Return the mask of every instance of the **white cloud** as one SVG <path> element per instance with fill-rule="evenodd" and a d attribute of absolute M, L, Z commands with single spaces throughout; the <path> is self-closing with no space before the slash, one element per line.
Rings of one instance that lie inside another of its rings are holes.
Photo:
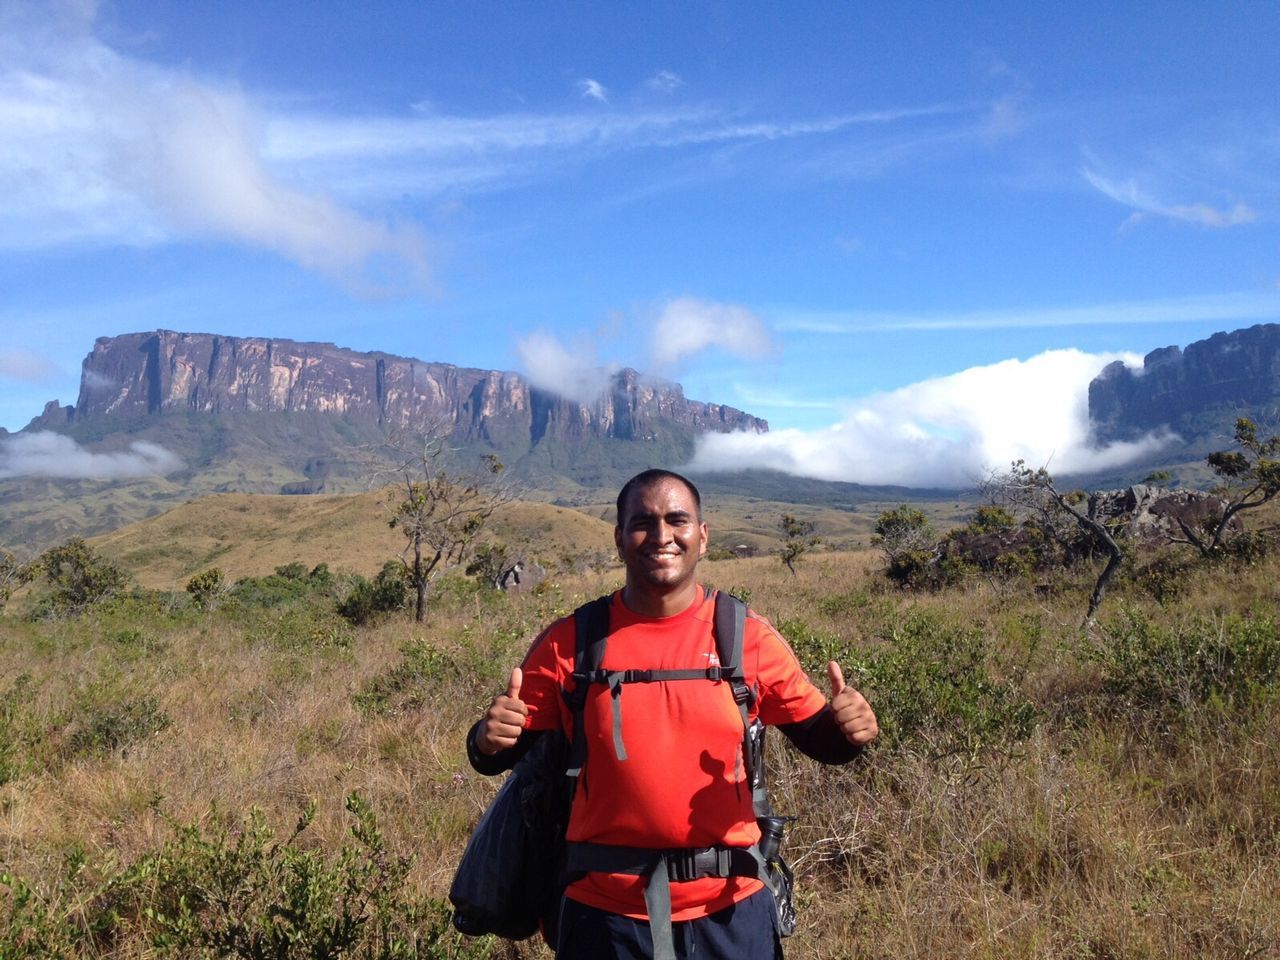
<path fill-rule="evenodd" d="M 47 357 L 35 351 L 22 348 L 0 349 L 0 377 L 15 380 L 34 383 L 46 382 L 62 374 L 59 368 Z"/>
<path fill-rule="evenodd" d="M 516 347 L 523 368 L 531 383 L 535 386 L 587 405 L 593 404 L 608 387 L 617 365 L 600 365 L 594 348 L 587 344 L 566 345 L 547 331 L 538 331 L 518 340 Z"/>
<path fill-rule="evenodd" d="M 1075 350 L 1052 350 L 1023 361 L 1014 359 L 916 383 L 894 391 L 867 397 L 853 405 L 837 425 L 817 431 L 784 430 L 765 434 L 710 434 L 701 440 L 691 469 L 711 471 L 765 467 L 803 476 L 876 485 L 959 488 L 971 486 L 991 468 L 1002 468 L 1018 457 L 1035 466 L 1046 465 L 1058 475 L 1119 466 L 1160 447 L 1169 437 L 1153 435 L 1135 443 L 1115 444 L 1099 450 L 1089 446 L 1087 386 L 1106 364 L 1120 358 L 1133 367 L 1141 359 L 1131 354 L 1090 354 Z"/>
<path fill-rule="evenodd" d="M 1220 209 L 1205 203 L 1179 204 L 1169 204 L 1159 200 L 1140 187 L 1135 180 L 1116 181 L 1106 177 L 1092 169 L 1084 168 L 1080 172 L 1094 188 L 1112 200 L 1137 211 L 1126 220 L 1126 225 L 1134 224 L 1149 216 L 1157 216 L 1169 219 L 1193 223 L 1212 228 L 1226 228 L 1250 223 L 1258 219 L 1255 211 L 1244 203 L 1237 203 L 1229 209 Z"/>
<path fill-rule="evenodd" d="M 683 85 L 683 79 L 674 72 L 667 70 L 660 70 L 646 81 L 646 87 L 657 92 L 667 94 L 671 93 Z"/>
<path fill-rule="evenodd" d="M 596 80 L 589 78 L 582 78 L 578 83 L 578 88 L 582 97 L 586 99 L 593 99 L 602 103 L 608 103 L 608 98 L 606 88 Z"/>
<path fill-rule="evenodd" d="M 95 453 L 85 449 L 69 437 L 49 431 L 39 431 L 0 438 L 0 479 L 19 477 L 37 477 L 111 480 L 166 474 L 182 468 L 184 463 L 171 452 L 155 444 L 142 441 L 131 443 L 127 452 Z"/>
<path fill-rule="evenodd" d="M 93 38 L 86 20 L 62 19 L 58 30 L 40 22 L 39 9 L 24 16 L 10 10 L 0 37 L 0 192 L 7 198 L 0 220 L 0 246 L 15 248 L 87 242 L 147 244 L 191 237 L 214 237 L 270 250 L 302 265 L 360 284 L 369 268 L 385 272 L 389 264 L 418 283 L 426 279 L 424 240 L 415 229 L 392 226 L 363 216 L 338 204 L 320 189 L 289 184 L 264 163 L 265 119 L 240 90 L 122 56 Z"/>
<path fill-rule="evenodd" d="M 650 350 L 655 363 L 661 367 L 670 367 L 689 356 L 712 346 L 740 356 L 761 357 L 775 349 L 761 319 L 745 307 L 703 300 L 691 296 L 670 300 L 662 307 L 652 327 Z"/>

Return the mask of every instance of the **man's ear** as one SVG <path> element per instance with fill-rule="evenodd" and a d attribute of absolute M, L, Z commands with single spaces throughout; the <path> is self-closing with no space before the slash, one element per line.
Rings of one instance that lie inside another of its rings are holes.
<path fill-rule="evenodd" d="M 704 556 L 707 551 L 709 539 L 708 525 L 704 522 L 700 522 L 699 525 L 701 542 L 699 552 L 699 557 Z"/>
<path fill-rule="evenodd" d="M 620 560 L 622 559 L 622 530 L 620 526 L 615 525 L 614 531 L 615 549 Z"/>

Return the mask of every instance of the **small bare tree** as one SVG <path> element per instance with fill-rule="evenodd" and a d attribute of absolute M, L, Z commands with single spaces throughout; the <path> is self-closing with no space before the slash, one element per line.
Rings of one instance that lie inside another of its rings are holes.
<path fill-rule="evenodd" d="M 1183 534 L 1183 538 L 1171 537 L 1172 541 L 1192 545 L 1207 559 L 1220 551 L 1239 513 L 1262 506 L 1280 493 L 1280 436 L 1273 435 L 1265 440 L 1259 440 L 1257 425 L 1251 419 L 1242 417 L 1236 420 L 1234 438 L 1239 450 L 1211 452 L 1205 460 L 1222 482 L 1216 491 L 1224 500 L 1223 511 L 1198 527 L 1178 516 L 1177 521 Z"/>
<path fill-rule="evenodd" d="M 31 565 L 20 561 L 13 553 L 7 550 L 0 549 L 0 610 L 4 607 L 11 595 L 13 590 L 30 581 L 33 575 L 33 570 Z"/>
<path fill-rule="evenodd" d="M 1089 547 L 1103 553 L 1108 558 L 1091 591 L 1083 626 L 1091 625 L 1113 578 L 1123 562 L 1123 553 L 1112 532 L 1093 512 L 1093 501 L 1080 491 L 1060 492 L 1046 468 L 1032 469 L 1022 459 L 1013 462 L 1007 472 L 993 474 L 983 485 L 985 493 L 994 500 L 1001 500 L 1030 513 L 1044 536 L 1051 540 L 1070 557 L 1072 550 L 1067 531 L 1063 527 L 1062 520 L 1067 519 L 1077 527 Z"/>
<path fill-rule="evenodd" d="M 453 469 L 447 433 L 441 428 L 413 438 L 394 438 L 390 444 L 398 460 L 393 472 L 399 476 L 387 505 L 392 514 L 388 524 L 403 533 L 407 541 L 402 557 L 415 597 L 415 621 L 425 622 L 429 583 L 441 570 L 464 561 L 478 533 L 497 508 L 512 499 L 513 493 L 500 479 L 505 467 L 494 454 L 485 455 L 478 468 L 469 472 Z"/>

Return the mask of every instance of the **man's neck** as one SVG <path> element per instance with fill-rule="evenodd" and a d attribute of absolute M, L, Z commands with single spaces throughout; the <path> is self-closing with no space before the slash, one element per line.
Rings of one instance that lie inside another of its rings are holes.
<path fill-rule="evenodd" d="M 630 584 L 625 585 L 622 592 L 623 603 L 633 612 L 642 616 L 652 618 L 663 618 L 673 616 L 685 611 L 699 598 L 701 589 L 697 583 L 692 583 L 676 592 L 665 594 L 659 594 L 649 590 L 641 590 Z"/>

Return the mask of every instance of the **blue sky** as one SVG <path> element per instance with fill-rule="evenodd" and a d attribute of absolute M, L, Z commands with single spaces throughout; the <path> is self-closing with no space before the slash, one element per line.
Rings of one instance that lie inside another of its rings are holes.
<path fill-rule="evenodd" d="M 810 475 L 867 482 L 956 483 L 1018 455 L 1068 471 L 1121 463 L 1162 441 L 1100 451 L 1089 447 L 1083 406 L 1088 380 L 1107 362 L 1280 317 L 1280 5 L 1270 4 L 614 3 L 0 3 L 0 375 L 0 426 L 18 430 L 51 398 L 74 402 L 80 362 L 97 336 L 157 328 L 321 340 L 470 366 L 519 370 L 568 394 L 590 397 L 600 370 L 623 364 L 680 381 L 690 397 L 733 405 L 770 419 L 771 436 L 719 438 L 699 451 L 701 466 L 763 464 Z"/>

